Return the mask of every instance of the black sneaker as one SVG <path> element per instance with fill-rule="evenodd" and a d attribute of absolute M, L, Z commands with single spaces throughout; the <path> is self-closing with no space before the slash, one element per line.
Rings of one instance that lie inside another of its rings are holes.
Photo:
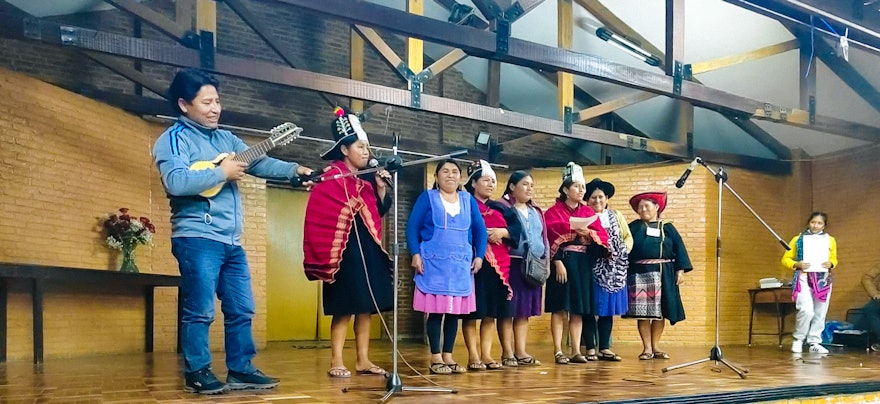
<path fill-rule="evenodd" d="M 226 381 L 228 388 L 232 390 L 253 389 L 270 389 L 275 387 L 280 383 L 280 379 L 267 376 L 258 370 L 252 373 L 241 373 L 229 370 Z"/>
<path fill-rule="evenodd" d="M 205 368 L 197 371 L 185 374 L 185 385 L 184 390 L 188 392 L 208 395 L 221 394 L 225 392 L 227 387 L 224 383 L 218 380 L 217 378 L 209 368 Z"/>

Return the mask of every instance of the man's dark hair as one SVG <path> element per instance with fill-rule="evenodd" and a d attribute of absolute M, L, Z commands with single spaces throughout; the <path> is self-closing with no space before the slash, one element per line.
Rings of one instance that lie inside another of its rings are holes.
<path fill-rule="evenodd" d="M 188 68 L 183 70 L 178 71 L 171 83 L 167 92 L 168 99 L 174 110 L 179 113 L 183 113 L 178 104 L 178 99 L 182 99 L 189 103 L 191 103 L 197 94 L 204 85 L 211 85 L 219 90 L 219 83 L 215 76 L 205 71 L 194 68 Z"/>

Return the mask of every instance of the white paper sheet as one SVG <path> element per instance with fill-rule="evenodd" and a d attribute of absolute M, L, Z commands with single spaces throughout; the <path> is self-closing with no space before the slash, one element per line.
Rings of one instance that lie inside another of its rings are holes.
<path fill-rule="evenodd" d="M 588 230 L 588 226 L 598 218 L 596 217 L 591 218 L 575 217 L 570 217 L 570 228 L 575 231 L 580 230 L 584 231 Z"/>
<path fill-rule="evenodd" d="M 826 272 L 829 270 L 822 267 L 822 264 L 829 261 L 830 249 L 830 237 L 826 234 L 819 235 L 807 235 L 803 236 L 803 261 L 810 264 L 809 268 L 804 271 L 808 272 Z"/>

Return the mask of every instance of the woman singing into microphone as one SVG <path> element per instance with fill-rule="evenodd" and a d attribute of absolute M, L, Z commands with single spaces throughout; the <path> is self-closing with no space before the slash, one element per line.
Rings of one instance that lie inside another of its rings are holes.
<path fill-rule="evenodd" d="M 311 192 L 306 209 L 303 242 L 305 275 L 311 280 L 323 280 L 323 307 L 325 315 L 331 315 L 331 360 L 328 375 L 333 378 L 346 378 L 352 375 L 343 362 L 343 350 L 349 322 L 353 314 L 356 345 L 356 371 L 360 374 L 385 375 L 385 370 L 373 363 L 368 357 L 371 315 L 392 309 L 393 302 L 391 260 L 382 245 L 382 217 L 390 208 L 391 200 L 385 179 L 390 175 L 383 169 L 363 179 L 349 174 L 367 167 L 370 159 L 368 139 L 357 117 L 337 107 L 336 118 L 331 125 L 336 143 L 320 157 L 325 160 L 333 160 L 324 175 L 335 179 L 318 183 Z"/>

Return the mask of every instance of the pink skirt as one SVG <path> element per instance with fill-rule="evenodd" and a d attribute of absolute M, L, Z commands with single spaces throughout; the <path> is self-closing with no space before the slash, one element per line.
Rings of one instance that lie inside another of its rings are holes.
<path fill-rule="evenodd" d="M 417 286 L 414 291 L 413 309 L 420 312 L 429 313 L 454 314 L 467 314 L 476 311 L 476 300 L 473 287 L 470 295 L 466 296 L 453 296 L 430 294 L 423 293 Z"/>

